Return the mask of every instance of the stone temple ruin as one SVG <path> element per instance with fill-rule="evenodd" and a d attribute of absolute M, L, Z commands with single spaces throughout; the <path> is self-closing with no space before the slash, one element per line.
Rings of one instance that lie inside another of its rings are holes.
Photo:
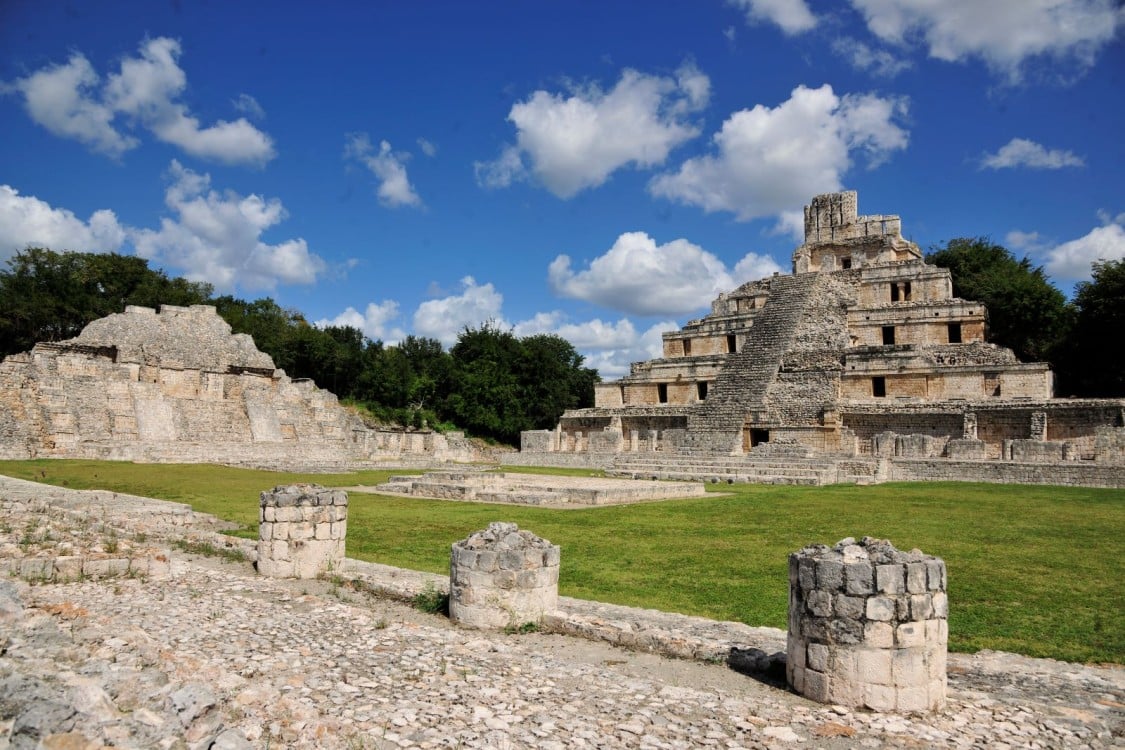
<path fill-rule="evenodd" d="M 234 334 L 212 306 L 163 306 L 159 311 L 137 306 L 89 323 L 78 337 L 66 341 L 37 344 L 30 352 L 9 356 L 0 363 L 0 458 L 19 459 L 42 457 L 111 459 L 157 462 L 208 462 L 279 467 L 329 467 L 382 459 L 410 459 L 413 455 L 466 461 L 472 458 L 468 443 L 458 436 L 373 430 L 338 403 L 336 396 L 307 380 L 292 380 L 245 334 Z"/>
<path fill-rule="evenodd" d="M 793 253 L 793 273 L 752 281 L 713 300 L 711 313 L 663 336 L 663 358 L 633 364 L 628 376 L 596 386 L 594 408 L 566 411 L 555 430 L 523 433 L 520 454 L 512 462 L 602 466 L 619 475 L 806 483 L 895 479 L 967 479 L 1125 486 L 1125 399 L 1058 399 L 1053 395 L 1053 375 L 1047 363 L 1023 363 L 1008 349 L 987 342 L 987 311 L 981 303 L 953 297 L 950 271 L 926 263 L 917 245 L 903 238 L 898 215 L 858 216 L 855 191 L 816 196 L 805 210 L 805 242 Z"/>

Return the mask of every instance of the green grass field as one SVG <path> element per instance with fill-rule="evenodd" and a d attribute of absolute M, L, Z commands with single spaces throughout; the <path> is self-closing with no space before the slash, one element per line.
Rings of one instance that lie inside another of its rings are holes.
<path fill-rule="evenodd" d="M 449 545 L 494 521 L 513 521 L 562 547 L 560 594 L 785 628 L 787 599 L 787 554 L 809 543 L 833 543 L 846 536 L 888 537 L 899 549 L 917 548 L 945 559 L 949 572 L 950 648 L 961 652 L 989 648 L 1075 661 L 1125 663 L 1125 490 L 948 483 L 813 487 L 734 485 L 703 498 L 580 510 L 563 510 L 439 501 L 351 493 L 347 553 L 351 557 L 439 573 L 448 571 Z M 80 488 L 102 488 L 190 503 L 194 508 L 243 524 L 241 535 L 256 538 L 258 493 L 279 484 L 306 480 L 334 486 L 380 483 L 392 472 L 374 471 L 332 475 L 289 474 L 199 465 L 150 465 L 85 461 L 0 462 L 0 474 Z"/>

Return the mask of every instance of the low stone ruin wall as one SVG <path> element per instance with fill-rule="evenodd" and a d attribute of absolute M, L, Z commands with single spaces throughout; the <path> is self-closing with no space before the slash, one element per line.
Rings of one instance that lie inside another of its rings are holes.
<path fill-rule="evenodd" d="M 888 481 L 965 481 L 995 483 L 1125 488 L 1125 466 L 1100 465 L 1089 462 L 1068 461 L 1056 463 L 1028 463 L 940 459 L 912 459 L 896 458 L 891 460 Z"/>

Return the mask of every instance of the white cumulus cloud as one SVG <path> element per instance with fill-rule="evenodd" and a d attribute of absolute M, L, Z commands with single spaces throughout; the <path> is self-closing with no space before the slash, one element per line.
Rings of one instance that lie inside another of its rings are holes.
<path fill-rule="evenodd" d="M 724 263 L 711 253 L 682 238 L 660 245 L 644 231 L 621 234 L 606 253 L 594 259 L 585 270 L 573 271 L 569 255 L 558 255 L 549 266 L 548 279 L 553 292 L 561 296 L 583 300 L 608 308 L 641 315 L 671 315 L 689 312 L 707 306 L 718 293 L 732 289 L 747 278 L 738 281 Z M 758 273 L 766 275 L 780 269 L 770 258 L 750 254 L 736 265 L 736 274 Z"/>
<path fill-rule="evenodd" d="M 66 64 L 48 66 L 5 87 L 22 93 L 26 110 L 33 120 L 57 135 L 79 140 L 95 150 L 116 157 L 138 145 L 139 139 L 124 131 L 139 124 L 163 141 L 177 146 L 188 154 L 229 164 L 264 164 L 275 156 L 272 139 L 243 118 L 232 121 L 219 121 L 205 128 L 178 99 L 187 86 L 186 74 L 177 62 L 182 48 L 177 40 L 161 37 L 141 42 L 139 56 L 123 58 L 118 73 L 112 73 L 100 87 L 101 78 L 82 54 L 74 52 Z M 123 114 L 120 125 L 115 121 Z"/>
<path fill-rule="evenodd" d="M 385 300 L 378 303 L 372 302 L 367 305 L 363 314 L 350 305 L 335 318 L 317 320 L 315 325 L 320 328 L 331 326 L 348 326 L 361 330 L 370 340 L 381 340 L 389 344 L 396 343 L 405 337 L 406 333 L 402 328 L 391 325 L 399 316 L 399 304 L 393 300 Z"/>
<path fill-rule="evenodd" d="M 1030 140 L 1021 138 L 1014 138 L 994 153 L 985 155 L 981 161 L 982 168 L 998 169 L 1024 167 L 1043 169 L 1059 169 L 1067 167 L 1083 167 L 1085 163 L 1081 157 L 1068 150 L 1056 149 L 1048 149 L 1040 144 Z"/>
<path fill-rule="evenodd" d="M 539 90 L 511 108 L 508 119 L 517 127 L 516 145 L 505 147 L 497 161 L 476 163 L 477 182 L 486 187 L 503 187 L 530 174 L 553 194 L 564 199 L 605 182 L 614 171 L 623 167 L 650 168 L 663 163 L 673 148 L 698 135 L 699 129 L 686 118 L 705 107 L 710 95 L 710 79 L 690 63 L 686 63 L 672 76 L 653 76 L 626 68 L 616 85 L 607 92 L 595 84 L 573 86 L 566 95 Z"/>
<path fill-rule="evenodd" d="M 345 147 L 345 157 L 354 159 L 367 167 L 376 178 L 377 182 L 376 194 L 380 204 L 389 207 L 410 206 L 419 208 L 422 204 L 421 199 L 411 184 L 406 169 L 406 162 L 410 156 L 407 152 L 393 152 L 390 143 L 384 139 L 377 150 L 373 147 L 367 135 L 362 133 L 348 136 Z"/>
<path fill-rule="evenodd" d="M 92 252 L 113 252 L 121 248 L 127 232 L 118 222 L 113 211 L 106 209 L 95 211 L 85 222 L 66 209 L 56 208 L 33 196 L 21 196 L 18 190 L 6 184 L 0 184 L 0 261 L 31 245 L 59 251 Z"/>
<path fill-rule="evenodd" d="M 428 300 L 420 304 L 413 315 L 413 327 L 415 335 L 437 339 L 448 347 L 455 343 L 458 335 L 467 327 L 474 328 L 491 321 L 504 328 L 509 327 L 500 315 L 504 296 L 490 283 L 479 285 L 471 275 L 461 279 L 461 293 L 434 300 Z"/>
<path fill-rule="evenodd" d="M 817 21 L 804 0 L 729 0 L 730 4 L 746 11 L 748 23 L 773 22 L 779 26 L 785 34 L 792 35 L 808 31 L 816 26 Z"/>
<path fill-rule="evenodd" d="M 165 202 L 176 218 L 163 217 L 159 230 L 135 229 L 128 233 L 139 256 L 182 269 L 188 279 L 207 281 L 222 289 L 230 289 L 237 285 L 250 289 L 269 289 L 279 284 L 312 284 L 325 268 L 324 260 L 309 251 L 306 240 L 298 238 L 271 245 L 261 239 L 262 233 L 284 220 L 287 214 L 280 200 L 253 195 L 242 196 L 230 191 L 221 193 L 210 188 L 210 175 L 193 172 L 174 160 L 169 170 L 170 183 L 165 194 Z"/>
<path fill-rule="evenodd" d="M 1072 62 L 1083 68 L 1092 64 L 1100 50 L 1111 42 L 1125 19 L 1125 12 L 1112 0 L 850 0 L 863 15 L 870 31 L 883 41 L 898 45 L 908 45 L 921 39 L 931 57 L 947 61 L 963 61 L 969 58 L 980 58 L 993 70 L 1016 82 L 1021 78 L 1023 65 L 1030 59 L 1041 55 Z"/>
<path fill-rule="evenodd" d="M 1082 237 L 1060 244 L 1047 252 L 1048 261 L 1045 266 L 1047 273 L 1056 278 L 1077 281 L 1090 280 L 1092 262 L 1099 260 L 1125 260 L 1125 215 L 1117 217 L 1114 222 L 1094 229 Z"/>
<path fill-rule="evenodd" d="M 604 380 L 616 379 L 629 374 L 631 362 L 643 361 L 663 356 L 663 332 L 676 330 L 680 327 L 675 321 L 667 320 L 652 325 L 632 341 L 617 347 L 595 349 L 581 352 L 586 356 L 585 366 L 596 368 Z"/>
<path fill-rule="evenodd" d="M 761 105 L 732 114 L 713 137 L 716 153 L 686 160 L 676 172 L 659 175 L 649 182 L 649 190 L 655 195 L 702 207 L 706 212 L 729 211 L 742 221 L 799 210 L 810 196 L 840 189 L 842 175 L 851 168 L 857 155 L 863 155 L 871 169 L 886 160 L 894 152 L 906 148 L 909 133 L 899 124 L 907 112 L 907 100 L 896 97 L 883 98 L 873 94 L 848 94 L 838 97 L 827 83 L 816 89 L 798 86 L 788 100 L 773 108 Z"/>

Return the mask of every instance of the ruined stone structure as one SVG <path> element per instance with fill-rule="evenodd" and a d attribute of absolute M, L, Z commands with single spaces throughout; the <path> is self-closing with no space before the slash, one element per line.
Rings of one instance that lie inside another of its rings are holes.
<path fill-rule="evenodd" d="M 899 216 L 858 216 L 854 191 L 816 196 L 805 210 L 805 242 L 793 252 L 793 273 L 749 282 L 713 300 L 711 313 L 663 336 L 664 357 L 634 364 L 626 378 L 597 385 L 594 408 L 567 411 L 556 430 L 525 433 L 521 442 L 524 462 L 588 463 L 639 476 L 727 476 L 745 480 L 822 482 L 861 478 L 890 478 L 894 461 L 910 459 L 1120 465 L 1125 399 L 1054 399 L 1052 373 L 1046 363 L 1020 363 L 1011 351 L 987 342 L 987 311 L 981 303 L 953 297 L 950 271 L 926 263 L 918 246 L 902 237 Z M 1117 470 L 1094 482 L 1125 483 L 1125 473 Z"/>
<path fill-rule="evenodd" d="M 452 621 L 463 626 L 487 629 L 518 628 L 529 623 L 537 625 L 543 617 L 557 610 L 560 548 L 526 530 L 521 531 L 515 523 L 494 522 L 487 527 L 452 545 L 449 590 L 449 616 Z"/>
<path fill-rule="evenodd" d="M 276 487 L 260 494 L 259 536 L 257 565 L 258 573 L 270 577 L 310 579 L 329 573 L 340 573 L 344 568 L 348 497 L 345 491 L 312 484 L 296 484 Z"/>
<path fill-rule="evenodd" d="M 948 610 L 946 567 L 942 560 L 917 551 L 901 552 L 887 541 L 866 537 L 858 544 L 850 537 L 830 548 L 823 545 L 809 546 L 789 556 L 789 599 L 786 673 L 789 685 L 797 692 L 819 702 L 884 711 L 922 712 L 942 709 L 946 699 L 947 622 Z"/>
<path fill-rule="evenodd" d="M 242 463 L 274 467 L 345 464 L 357 461 L 414 455 L 470 460 L 468 449 L 452 447 L 444 436 L 428 433 L 381 432 L 367 428 L 358 417 L 341 407 L 333 393 L 317 388 L 311 380 L 292 380 L 245 334 L 232 335 L 230 327 L 211 306 L 178 307 L 165 305 L 159 310 L 135 306 L 90 323 L 77 338 L 62 342 L 37 344 L 30 352 L 9 356 L 0 365 L 0 458 L 66 457 L 148 461 Z"/>

